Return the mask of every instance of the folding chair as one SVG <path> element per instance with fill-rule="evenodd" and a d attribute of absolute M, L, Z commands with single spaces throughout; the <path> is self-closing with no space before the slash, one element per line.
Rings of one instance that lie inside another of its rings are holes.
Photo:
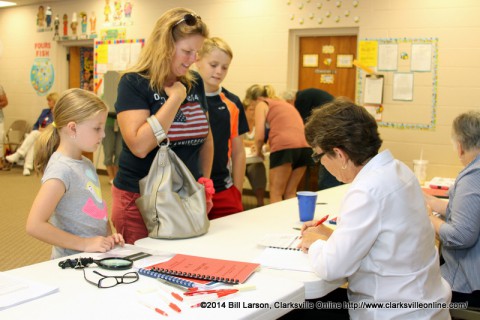
<path fill-rule="evenodd" d="M 30 130 L 30 126 L 26 120 L 15 120 L 10 126 L 6 132 L 4 140 L 5 150 L 5 156 L 14 153 L 20 146 L 24 140 L 26 135 Z M 4 170 L 10 170 L 13 165 L 5 161 Z"/>

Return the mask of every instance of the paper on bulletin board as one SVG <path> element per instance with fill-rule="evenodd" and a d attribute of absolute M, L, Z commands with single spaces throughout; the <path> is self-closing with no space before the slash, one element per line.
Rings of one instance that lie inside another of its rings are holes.
<path fill-rule="evenodd" d="M 393 76 L 393 100 L 412 101 L 413 99 L 413 93 L 414 73 L 395 73 Z"/>
<path fill-rule="evenodd" d="M 427 72 L 431 71 L 432 59 L 432 44 L 412 44 L 412 54 L 411 69 L 412 71 Z"/>
<path fill-rule="evenodd" d="M 383 71 L 393 71 L 397 70 L 398 45 L 396 44 L 380 44 L 378 52 L 379 52 L 378 63 L 378 70 Z"/>
<path fill-rule="evenodd" d="M 378 42 L 376 41 L 360 41 L 359 43 L 358 54 L 358 61 L 360 61 L 362 65 L 373 67 L 377 66 L 378 50 Z"/>
<path fill-rule="evenodd" d="M 384 77 L 380 75 L 381 76 L 375 76 L 367 75 L 365 79 L 364 100 L 364 105 L 372 104 L 377 105 L 382 104 L 383 95 Z"/>
<path fill-rule="evenodd" d="M 365 109 L 373 116 L 376 121 L 381 121 L 382 119 L 382 114 L 383 113 L 379 112 L 380 107 L 378 106 L 364 105 Z"/>
<path fill-rule="evenodd" d="M 95 50 L 95 55 L 96 63 L 99 64 L 107 64 L 108 62 L 108 45 L 106 44 L 100 44 L 102 45 L 98 45 Z"/>

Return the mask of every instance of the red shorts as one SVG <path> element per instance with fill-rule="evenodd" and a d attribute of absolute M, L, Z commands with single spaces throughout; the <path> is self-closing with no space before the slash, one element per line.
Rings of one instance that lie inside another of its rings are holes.
<path fill-rule="evenodd" d="M 231 214 L 238 213 L 243 211 L 242 199 L 241 195 L 239 191 L 235 186 L 231 186 L 230 188 L 220 192 L 213 195 L 213 207 L 209 213 L 207 217 L 211 220 L 226 216 Z"/>
<path fill-rule="evenodd" d="M 132 244 L 139 239 L 148 237 L 148 232 L 140 212 L 134 201 L 141 196 L 140 194 L 119 189 L 112 185 L 112 223 L 118 233 L 122 234 L 125 241 L 125 243 Z"/>

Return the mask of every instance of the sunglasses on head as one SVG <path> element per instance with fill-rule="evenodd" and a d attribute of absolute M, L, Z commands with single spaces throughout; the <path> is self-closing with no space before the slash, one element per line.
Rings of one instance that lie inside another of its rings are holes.
<path fill-rule="evenodd" d="M 193 26 L 196 25 L 197 21 L 202 19 L 201 18 L 201 17 L 195 14 L 188 13 L 184 15 L 184 17 L 174 24 L 172 28 L 174 28 L 178 25 L 183 22 L 189 26 Z"/>

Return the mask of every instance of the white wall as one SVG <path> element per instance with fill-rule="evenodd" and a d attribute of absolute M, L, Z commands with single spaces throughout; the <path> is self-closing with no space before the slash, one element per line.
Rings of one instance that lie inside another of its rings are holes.
<path fill-rule="evenodd" d="M 133 26 L 127 28 L 127 38 L 147 38 L 156 19 L 166 10 L 172 7 L 183 6 L 194 9 L 209 26 L 211 35 L 222 37 L 228 41 L 234 52 L 234 59 L 224 85 L 242 98 L 246 88 L 253 83 L 272 84 L 280 92 L 296 83 L 291 71 L 296 62 L 289 58 L 289 32 L 301 30 L 323 34 L 331 28 L 358 28 L 358 38 L 405 37 L 439 37 L 438 95 L 436 129 L 429 131 L 382 128 L 381 133 L 385 148 L 391 149 L 395 156 L 409 165 L 424 149 L 424 158 L 429 159 L 428 178 L 435 176 L 455 176 L 461 168 L 450 142 L 450 125 L 453 118 L 461 112 L 474 108 L 479 109 L 478 101 L 480 97 L 480 60 L 480 0 L 358 0 L 358 7 L 353 6 L 354 0 L 343 0 L 340 7 L 335 6 L 338 1 L 243 0 L 181 0 L 177 1 L 140 0 L 134 1 Z M 46 107 L 45 98 L 37 96 L 29 82 L 29 73 L 34 57 L 33 43 L 37 42 L 50 41 L 54 33 L 37 33 L 35 25 L 37 6 L 0 9 L 0 66 L 0 81 L 6 89 L 11 104 L 4 110 L 7 125 L 17 118 L 35 120 L 41 108 Z M 86 0 L 81 1 L 62 1 L 49 3 L 55 13 L 66 13 L 70 16 L 73 11 L 96 11 L 98 32 L 103 22 L 103 1 Z M 52 53 L 57 79 L 53 90 L 60 91 L 66 89 L 67 72 L 63 45 L 53 43 Z M 349 17 L 345 17 L 345 10 L 351 11 Z M 325 17 L 327 10 L 331 12 L 330 18 Z M 317 4 L 322 4 L 322 9 L 317 9 Z M 340 17 L 339 22 L 335 22 L 336 15 Z M 358 16 L 358 22 L 353 21 Z"/>

